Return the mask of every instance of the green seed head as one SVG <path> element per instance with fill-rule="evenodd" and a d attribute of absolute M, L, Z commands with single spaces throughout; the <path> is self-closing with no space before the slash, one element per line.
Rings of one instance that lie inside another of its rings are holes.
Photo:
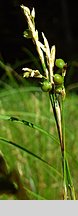
<path fill-rule="evenodd" d="M 48 92 L 51 91 L 52 87 L 52 84 L 48 81 L 47 80 L 45 81 L 41 84 L 41 87 L 44 92 Z"/>
<path fill-rule="evenodd" d="M 65 64 L 64 60 L 59 58 L 60 59 L 56 59 L 55 64 L 58 68 L 63 69 L 63 68 Z"/>
<path fill-rule="evenodd" d="M 55 90 L 56 93 L 60 94 L 62 91 L 62 87 L 60 86 L 61 87 L 56 87 Z"/>
<path fill-rule="evenodd" d="M 57 85 L 61 85 L 63 82 L 63 77 L 61 75 L 57 74 L 55 74 L 54 77 L 54 83 Z"/>

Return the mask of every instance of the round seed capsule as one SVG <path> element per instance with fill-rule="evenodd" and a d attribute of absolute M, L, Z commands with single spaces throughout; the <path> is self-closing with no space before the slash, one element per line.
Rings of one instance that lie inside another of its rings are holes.
<path fill-rule="evenodd" d="M 63 69 L 63 68 L 65 64 L 64 60 L 59 58 L 60 59 L 56 59 L 55 64 L 58 68 Z"/>
<path fill-rule="evenodd" d="M 52 88 L 52 84 L 48 81 L 47 80 L 45 81 L 41 84 L 41 87 L 44 92 L 47 92 L 51 90 Z"/>
<path fill-rule="evenodd" d="M 57 87 L 56 89 L 55 87 L 55 92 L 59 94 L 62 92 L 62 87 Z"/>
<path fill-rule="evenodd" d="M 55 74 L 54 77 L 54 83 L 57 85 L 59 85 L 63 83 L 63 77 L 61 75 L 57 74 Z"/>

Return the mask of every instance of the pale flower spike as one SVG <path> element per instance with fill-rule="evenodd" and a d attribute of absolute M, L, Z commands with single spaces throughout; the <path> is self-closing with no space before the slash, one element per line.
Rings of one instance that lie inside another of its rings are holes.
<path fill-rule="evenodd" d="M 21 7 L 24 11 L 25 17 L 28 12 L 28 15 L 30 15 L 30 9 L 22 4 Z"/>
<path fill-rule="evenodd" d="M 48 41 L 43 32 L 42 31 L 43 40 L 44 38 L 44 43 L 45 51 L 47 59 L 51 58 L 50 57 L 50 50 Z"/>
<path fill-rule="evenodd" d="M 55 57 L 56 49 L 54 44 L 51 49 L 50 58 L 50 78 L 52 84 L 53 82 L 53 72 L 55 60 Z"/>
<path fill-rule="evenodd" d="M 46 77 L 52 84 L 53 82 L 53 71 L 55 59 L 55 46 L 52 46 L 51 51 L 50 50 L 49 44 L 48 41 L 43 32 L 42 31 L 42 35 L 44 42 L 44 44 L 43 44 L 39 41 L 38 32 L 39 31 L 35 30 L 35 24 L 34 20 L 35 16 L 35 11 L 34 7 L 31 12 L 30 14 L 30 10 L 29 8 L 24 6 L 25 5 L 21 5 L 21 7 L 24 11 L 24 13 L 27 19 L 28 26 L 29 32 L 27 31 L 28 30 L 24 31 L 24 37 L 31 38 L 32 38 L 33 41 L 36 46 L 37 51 L 39 55 L 39 56 L 44 72 L 45 79 Z M 46 58 L 46 63 L 45 60 L 45 56 Z"/>
<path fill-rule="evenodd" d="M 25 71 L 23 75 L 24 79 L 26 77 L 27 78 L 32 77 L 39 78 L 43 78 L 43 75 L 41 74 L 40 73 L 38 70 L 33 70 L 30 68 L 24 68 L 21 70 Z"/>
<path fill-rule="evenodd" d="M 40 60 L 45 74 L 44 74 L 48 79 L 48 71 L 47 67 L 45 63 L 45 60 L 42 49 L 41 49 L 39 40 L 38 36 L 38 32 L 39 31 L 35 30 L 35 25 L 32 20 L 32 17 L 30 13 L 30 9 L 29 11 L 28 8 L 22 5 L 21 7 L 24 11 L 24 13 L 27 19 L 28 25 L 28 27 L 31 33 L 32 37 L 32 39 L 34 43 L 36 46 L 37 51 L 39 55 Z M 24 35 L 25 37 L 25 34 Z"/>
<path fill-rule="evenodd" d="M 35 9 L 33 7 L 31 14 L 31 15 L 34 20 L 35 16 Z"/>
<path fill-rule="evenodd" d="M 55 59 L 55 46 L 52 46 L 51 52 L 50 53 L 50 49 L 48 41 L 43 32 L 42 31 L 42 35 L 44 40 L 45 51 L 47 62 L 48 67 L 49 71 L 48 75 L 49 77 L 50 82 L 53 83 L 53 71 Z"/>

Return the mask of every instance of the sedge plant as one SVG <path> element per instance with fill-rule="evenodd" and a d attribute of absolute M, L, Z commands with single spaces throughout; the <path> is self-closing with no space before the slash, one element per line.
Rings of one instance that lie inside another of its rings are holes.
<path fill-rule="evenodd" d="M 46 100 L 48 96 L 49 97 L 55 120 L 58 134 L 61 152 L 62 167 L 63 175 L 63 185 L 64 193 L 63 198 L 64 200 L 71 199 L 75 200 L 75 192 L 73 183 L 67 158 L 66 152 L 65 139 L 65 129 L 64 110 L 64 102 L 66 95 L 64 83 L 65 76 L 66 74 L 67 64 L 64 60 L 60 58 L 56 59 L 55 57 L 56 53 L 56 48 L 54 44 L 50 49 L 50 47 L 47 38 L 46 38 L 44 33 L 42 32 L 43 43 L 39 41 L 39 37 L 38 32 L 35 27 L 35 11 L 34 7 L 31 12 L 27 6 L 21 5 L 22 11 L 23 9 L 28 24 L 28 28 L 24 33 L 24 37 L 29 38 L 31 38 L 37 51 L 43 72 L 41 73 L 37 68 L 35 69 L 30 68 L 26 67 L 22 69 L 23 71 L 23 77 L 26 78 L 35 78 L 37 79 L 42 91 L 44 91 L 46 95 Z"/>

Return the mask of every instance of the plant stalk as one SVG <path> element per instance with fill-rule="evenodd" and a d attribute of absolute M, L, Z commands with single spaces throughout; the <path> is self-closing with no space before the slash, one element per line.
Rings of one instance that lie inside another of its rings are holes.
<path fill-rule="evenodd" d="M 62 157 L 62 164 L 63 176 L 64 192 L 64 200 L 68 200 L 69 198 L 69 191 L 70 193 L 70 198 L 73 200 L 77 199 L 75 197 L 75 192 L 71 176 L 69 167 L 66 155 L 65 146 L 65 128 L 64 113 L 64 107 L 63 103 L 64 103 L 62 96 L 63 95 L 58 96 L 53 93 L 54 94 L 50 93 L 49 94 L 50 100 L 52 107 L 56 123 L 58 133 L 60 142 L 60 145 Z"/>

